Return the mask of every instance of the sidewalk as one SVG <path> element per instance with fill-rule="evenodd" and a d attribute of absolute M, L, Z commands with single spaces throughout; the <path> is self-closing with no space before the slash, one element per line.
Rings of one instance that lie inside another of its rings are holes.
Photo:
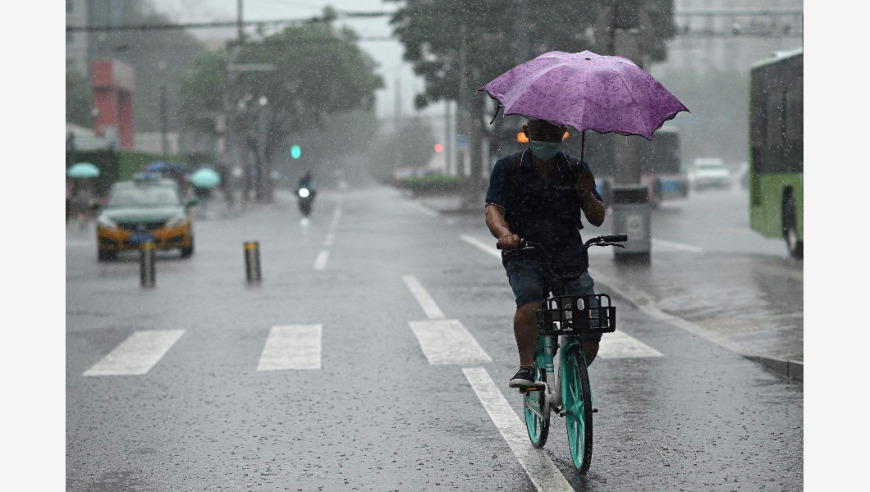
<path fill-rule="evenodd" d="M 702 261 L 687 264 L 685 254 L 654 247 L 651 265 L 626 265 L 617 261 L 610 250 L 597 249 L 590 252 L 591 264 L 590 271 L 597 284 L 621 296 L 648 315 L 667 322 L 741 355 L 786 378 L 803 381 L 803 305 L 791 298 L 796 291 L 802 295 L 803 276 L 801 272 L 782 264 L 781 258 L 705 253 Z M 483 213 L 482 209 L 462 210 L 458 197 L 422 197 L 415 201 L 443 214 Z"/>

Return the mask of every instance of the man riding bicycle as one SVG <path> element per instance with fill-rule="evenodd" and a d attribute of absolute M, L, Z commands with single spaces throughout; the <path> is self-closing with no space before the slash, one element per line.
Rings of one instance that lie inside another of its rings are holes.
<path fill-rule="evenodd" d="M 546 121 L 532 119 L 522 128 L 530 143 L 529 148 L 498 160 L 492 171 L 486 198 L 486 223 L 502 251 L 502 261 L 515 297 L 517 307 L 514 318 L 514 331 L 520 359 L 520 369 L 508 383 L 511 388 L 526 388 L 534 383 L 534 350 L 538 335 L 535 311 L 547 295 L 548 277 L 545 267 L 531 251 L 520 250 L 520 238 L 543 245 L 550 254 L 553 266 L 572 272 L 571 265 L 582 265 L 583 273 L 570 283 L 571 295 L 594 295 L 594 283 L 586 268 L 588 263 L 580 232 L 582 228 L 581 211 L 592 225 L 600 226 L 606 217 L 600 194 L 596 191 L 594 177 L 588 165 L 564 153 L 560 149 L 566 127 L 553 125 Z M 587 365 L 591 364 L 597 353 L 601 334 L 593 335 L 580 335 Z"/>

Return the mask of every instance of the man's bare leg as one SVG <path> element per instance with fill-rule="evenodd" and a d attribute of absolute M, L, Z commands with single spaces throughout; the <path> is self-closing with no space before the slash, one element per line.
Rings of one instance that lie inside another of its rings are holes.
<path fill-rule="evenodd" d="M 538 330 L 535 315 L 539 302 L 535 301 L 526 304 L 517 309 L 514 318 L 514 331 L 520 359 L 520 366 L 534 366 L 534 351 L 538 335 Z"/>

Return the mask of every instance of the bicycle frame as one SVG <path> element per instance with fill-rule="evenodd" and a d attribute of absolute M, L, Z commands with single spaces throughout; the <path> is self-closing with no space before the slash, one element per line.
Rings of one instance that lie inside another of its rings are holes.
<path fill-rule="evenodd" d="M 584 347 L 579 335 L 586 334 L 609 333 L 615 330 L 615 310 L 607 294 L 571 294 L 569 284 L 581 274 L 556 275 L 544 248 L 533 243 L 526 243 L 521 240 L 521 244 L 540 248 L 544 254 L 545 262 L 550 278 L 550 294 L 535 311 L 539 332 L 535 348 L 535 384 L 520 390 L 524 395 L 524 410 L 526 427 L 533 446 L 540 448 L 545 445 L 549 431 L 551 410 L 557 410 L 560 417 L 565 417 L 568 430 L 569 446 L 573 462 L 581 474 L 585 474 L 591 464 L 593 436 L 592 415 L 595 411 L 593 407 Z M 583 245 L 612 246 L 627 239 L 624 234 L 594 238 Z"/>

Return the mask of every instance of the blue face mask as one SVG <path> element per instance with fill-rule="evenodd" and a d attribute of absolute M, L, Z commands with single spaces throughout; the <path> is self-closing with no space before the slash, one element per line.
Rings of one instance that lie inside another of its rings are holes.
<path fill-rule="evenodd" d="M 535 156 L 544 161 L 550 160 L 552 158 L 560 152 L 561 143 L 536 141 L 530 141 L 530 149 Z"/>

